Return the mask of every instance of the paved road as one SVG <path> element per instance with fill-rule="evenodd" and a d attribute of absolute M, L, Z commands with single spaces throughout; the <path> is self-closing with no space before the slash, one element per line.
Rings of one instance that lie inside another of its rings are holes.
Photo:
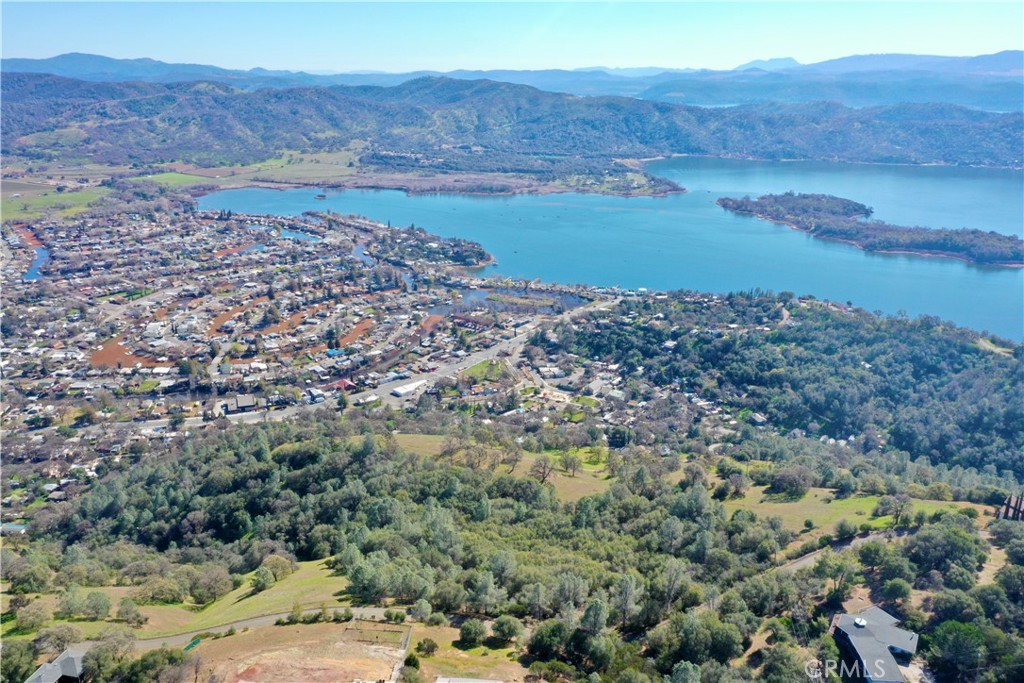
<path fill-rule="evenodd" d="M 895 534 L 891 531 L 872 532 L 866 536 L 857 536 L 848 542 L 837 543 L 812 552 L 779 566 L 776 570 L 781 571 L 795 571 L 812 566 L 817 560 L 820 555 L 825 549 L 840 550 L 848 548 L 856 548 L 870 541 L 877 540 L 883 540 Z"/>

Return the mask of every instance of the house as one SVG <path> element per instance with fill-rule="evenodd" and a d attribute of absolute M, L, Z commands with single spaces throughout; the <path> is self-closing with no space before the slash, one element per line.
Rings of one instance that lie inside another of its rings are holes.
<path fill-rule="evenodd" d="M 898 656 L 905 664 L 917 652 L 918 634 L 896 627 L 900 620 L 875 605 L 855 614 L 837 614 L 833 619 L 829 631 L 841 649 L 845 650 L 851 661 L 842 663 L 856 675 L 850 677 L 863 679 L 868 683 L 904 683 L 904 678 L 899 669 Z"/>
<path fill-rule="evenodd" d="M 72 646 L 59 655 L 54 661 L 41 665 L 24 683 L 78 683 L 82 680 L 83 662 L 87 649 L 79 646 Z"/>
<path fill-rule="evenodd" d="M 242 394 L 234 397 L 227 400 L 221 407 L 224 414 L 233 414 L 245 412 L 250 412 L 255 410 L 260 406 L 258 401 L 254 396 Z"/>

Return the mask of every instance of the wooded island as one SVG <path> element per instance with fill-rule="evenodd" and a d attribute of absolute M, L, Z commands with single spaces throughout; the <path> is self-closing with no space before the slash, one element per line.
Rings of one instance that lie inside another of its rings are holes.
<path fill-rule="evenodd" d="M 938 229 L 892 225 L 881 221 L 865 221 L 873 212 L 869 206 L 850 200 L 825 194 L 787 194 L 765 195 L 755 199 L 748 197 L 737 199 L 724 197 L 717 200 L 717 204 L 730 211 L 784 224 L 819 237 L 847 242 L 871 252 L 907 253 L 955 258 L 981 265 L 1008 267 L 1024 267 L 1024 241 L 1016 236 L 974 229 Z"/>

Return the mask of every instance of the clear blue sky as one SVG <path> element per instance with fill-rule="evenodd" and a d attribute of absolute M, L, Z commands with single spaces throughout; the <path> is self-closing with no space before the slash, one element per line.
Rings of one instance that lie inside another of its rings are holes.
<path fill-rule="evenodd" d="M 976 55 L 1024 47 L 1024 4 L 1017 0 L 1001 2 L 763 2 L 667 3 L 608 2 L 594 3 L 312 3 L 16 2 L 2 1 L 3 57 L 48 57 L 67 52 L 85 52 L 123 58 L 148 57 L 164 61 L 211 64 L 231 68 L 265 68 L 318 71 L 578 68 L 588 66 L 730 68 L 754 59 L 786 56 L 807 63 L 854 54 L 893 52 L 956 55 Z"/>

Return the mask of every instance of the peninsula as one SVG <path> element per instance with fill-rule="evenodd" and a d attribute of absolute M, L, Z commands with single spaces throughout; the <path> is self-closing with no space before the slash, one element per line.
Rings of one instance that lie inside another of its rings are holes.
<path fill-rule="evenodd" d="M 938 229 L 892 225 L 881 221 L 868 221 L 873 209 L 851 200 L 824 194 L 801 194 L 789 193 L 763 195 L 755 200 L 748 197 L 737 199 L 724 197 L 717 200 L 717 204 L 727 210 L 782 224 L 821 238 L 847 242 L 869 252 L 888 253 L 906 253 L 959 259 L 977 265 L 1004 267 L 1024 267 L 1024 242 L 1020 237 L 975 229 Z"/>

